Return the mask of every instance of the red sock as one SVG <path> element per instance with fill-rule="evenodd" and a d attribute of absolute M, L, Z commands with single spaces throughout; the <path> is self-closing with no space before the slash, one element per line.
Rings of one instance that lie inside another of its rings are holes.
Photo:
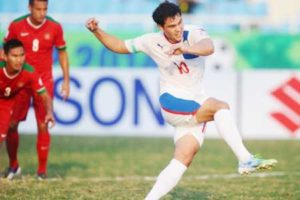
<path fill-rule="evenodd" d="M 37 147 L 38 158 L 39 164 L 37 173 L 39 174 L 42 173 L 46 173 L 47 168 L 48 152 L 49 154 L 50 144 L 50 135 L 48 131 L 44 132 L 40 132 L 38 133 L 37 142 L 36 149 Z"/>
<path fill-rule="evenodd" d="M 7 151 L 9 159 L 9 167 L 13 168 L 17 168 L 19 166 L 17 158 L 17 155 L 19 143 L 19 135 L 17 131 L 16 132 L 12 132 L 7 135 L 6 144 Z"/>

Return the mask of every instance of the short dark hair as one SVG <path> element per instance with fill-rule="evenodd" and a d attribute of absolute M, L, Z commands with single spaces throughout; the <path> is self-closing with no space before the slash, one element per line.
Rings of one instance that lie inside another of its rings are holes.
<path fill-rule="evenodd" d="M 10 40 L 4 43 L 3 50 L 4 48 L 4 53 L 7 55 L 11 49 L 19 47 L 23 47 L 24 49 L 24 47 L 21 41 L 17 40 L 18 39 L 13 39 L 11 40 Z"/>
<path fill-rule="evenodd" d="M 163 26 L 165 23 L 165 21 L 167 18 L 176 16 L 177 14 L 181 15 L 181 11 L 178 5 L 175 4 L 167 1 L 166 1 L 162 3 L 161 3 L 154 11 L 152 15 L 153 20 L 159 25 Z"/>
<path fill-rule="evenodd" d="M 33 6 L 35 0 L 31 0 L 29 0 L 29 5 Z M 36 0 L 37 1 L 44 1 L 48 3 L 48 0 Z"/>

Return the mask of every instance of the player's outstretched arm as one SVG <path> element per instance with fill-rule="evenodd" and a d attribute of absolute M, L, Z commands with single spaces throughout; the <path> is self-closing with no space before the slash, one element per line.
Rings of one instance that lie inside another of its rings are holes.
<path fill-rule="evenodd" d="M 124 41 L 117 38 L 116 37 L 105 32 L 100 28 L 98 26 L 98 22 L 95 18 L 91 18 L 86 22 L 86 26 L 95 36 L 104 46 L 114 52 L 122 54 L 126 54 L 130 53 L 126 47 L 125 43 Z"/>
<path fill-rule="evenodd" d="M 44 122 L 49 126 L 47 127 L 51 128 L 55 125 L 55 121 L 53 113 L 53 109 L 52 100 L 47 91 L 45 92 L 41 94 L 40 94 L 43 100 L 43 103 L 46 109 L 46 113 L 47 112 L 45 117 L 45 121 Z"/>
<path fill-rule="evenodd" d="M 69 84 L 70 84 L 69 65 L 68 54 L 66 50 L 59 50 L 58 52 L 59 60 L 63 75 L 63 81 L 61 90 L 61 94 L 64 100 L 66 100 L 69 96 L 70 92 L 70 88 Z"/>

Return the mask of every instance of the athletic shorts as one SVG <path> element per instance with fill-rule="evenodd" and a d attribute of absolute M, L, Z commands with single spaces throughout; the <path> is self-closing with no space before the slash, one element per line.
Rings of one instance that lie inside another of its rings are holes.
<path fill-rule="evenodd" d="M 13 110 L 13 100 L 11 99 L 8 100 L 4 99 L 0 99 L 0 117 L 1 115 L 0 124 L 0 143 L 4 141 L 7 135 L 7 134 L 9 127 L 10 122 Z"/>
<path fill-rule="evenodd" d="M 175 128 L 174 143 L 175 143 L 182 137 L 186 135 L 193 135 L 201 146 L 203 142 L 206 123 L 198 123 L 195 115 L 198 109 L 200 108 L 204 101 L 209 97 L 204 94 L 199 96 L 194 99 L 188 99 L 178 98 L 168 93 L 164 93 L 160 95 L 160 102 L 162 109 L 162 113 L 166 121 Z"/>
<path fill-rule="evenodd" d="M 33 93 L 31 89 L 29 88 L 25 88 L 18 93 L 16 97 L 14 106 L 13 110 L 13 114 L 11 120 L 15 122 L 23 121 L 26 120 L 27 115 L 31 104 L 31 100 L 33 96 L 33 106 L 35 111 L 35 115 L 38 123 L 43 122 L 45 118 L 46 114 L 45 106 L 44 106 L 42 98 L 39 94 L 35 92 Z M 48 93 L 53 99 L 53 80 L 49 81 L 46 81 L 48 82 L 43 81 Z"/>

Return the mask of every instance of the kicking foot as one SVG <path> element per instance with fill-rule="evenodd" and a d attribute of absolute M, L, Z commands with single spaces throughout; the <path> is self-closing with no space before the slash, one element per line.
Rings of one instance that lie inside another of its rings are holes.
<path fill-rule="evenodd" d="M 278 162 L 277 160 L 273 159 L 264 159 L 260 158 L 257 156 L 252 156 L 250 160 L 244 163 L 239 163 L 239 165 L 238 170 L 239 174 L 245 175 L 249 174 L 258 170 L 267 169 L 272 169 Z"/>

